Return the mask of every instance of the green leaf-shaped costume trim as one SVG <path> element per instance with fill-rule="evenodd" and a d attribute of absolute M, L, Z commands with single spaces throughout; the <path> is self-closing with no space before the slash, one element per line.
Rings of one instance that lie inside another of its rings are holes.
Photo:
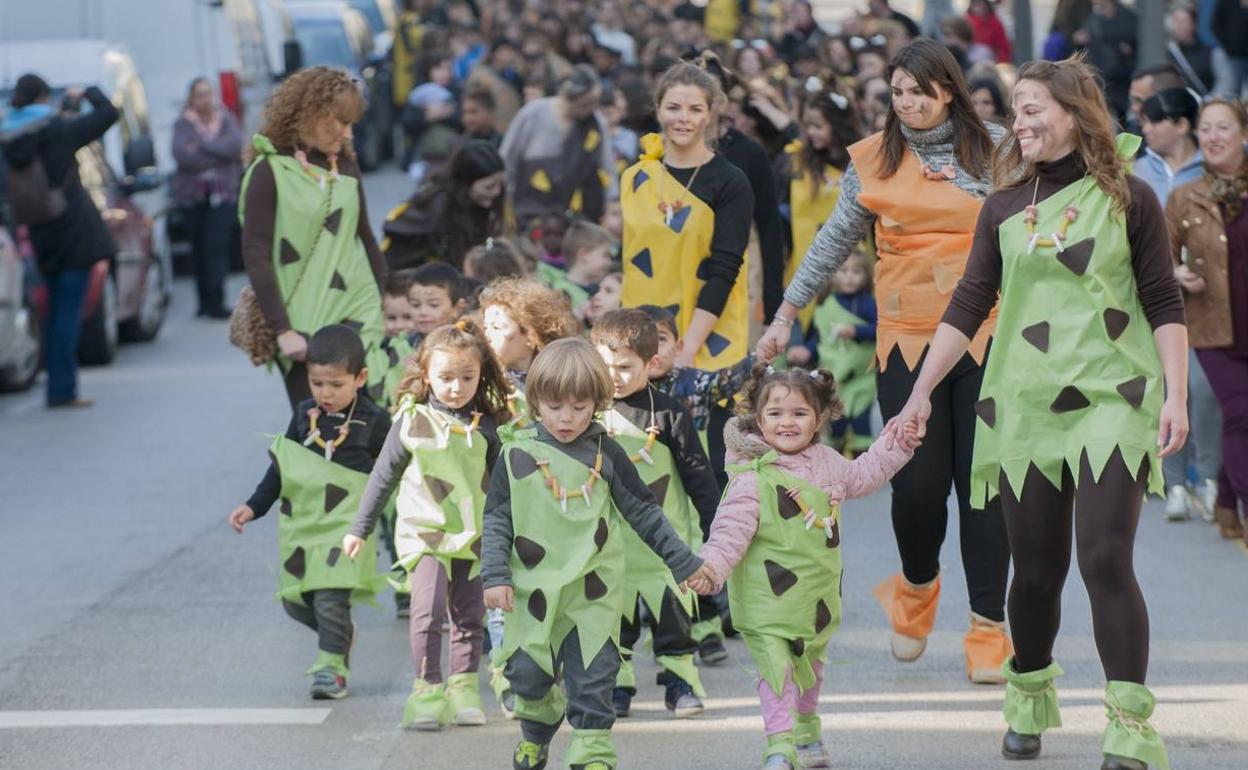
<path fill-rule="evenodd" d="M 617 755 L 609 729 L 576 729 L 573 734 L 565 755 L 565 760 L 570 767 L 579 767 L 588 765 L 594 762 L 603 762 L 613 769 L 617 764 Z"/>
<path fill-rule="evenodd" d="M 1136 683 L 1121 681 L 1109 681 L 1106 688 L 1105 703 L 1109 723 L 1105 731 L 1102 748 L 1104 753 L 1137 759 L 1147 763 L 1150 768 L 1169 770 L 1168 754 L 1163 740 L 1148 721 L 1155 707 L 1155 698 L 1147 687 Z"/>
<path fill-rule="evenodd" d="M 322 650 L 318 650 L 318 654 L 313 664 L 304 673 L 310 675 L 324 669 L 330 669 L 335 673 L 345 678 L 349 677 L 349 671 L 346 661 L 345 655 L 332 653 Z"/>
<path fill-rule="evenodd" d="M 1062 726 L 1053 680 L 1065 673 L 1055 661 L 1045 668 L 1036 671 L 1021 673 L 1014 671 L 1012 657 L 1001 666 L 1006 680 L 1006 689 L 1003 709 L 1006 722 L 1016 733 L 1027 735 L 1038 735 L 1047 729 Z"/>
<path fill-rule="evenodd" d="M 431 718 L 441 725 L 448 724 L 453 714 L 445 685 L 429 683 L 418 677 L 414 682 L 412 690 L 405 704 L 401 725 L 406 727 L 419 718 Z"/>

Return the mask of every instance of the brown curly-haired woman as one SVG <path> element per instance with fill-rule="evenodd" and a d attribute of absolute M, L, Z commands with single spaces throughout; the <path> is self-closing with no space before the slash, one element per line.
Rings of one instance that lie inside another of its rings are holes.
<path fill-rule="evenodd" d="M 370 228 L 358 164 L 351 148 L 352 126 L 363 115 L 364 103 L 357 82 L 342 70 L 314 66 L 295 73 L 278 88 L 268 102 L 263 125 L 250 150 L 251 161 L 244 177 L 240 217 L 243 226 L 242 247 L 245 267 L 263 315 L 278 336 L 278 362 L 292 407 L 311 396 L 304 359 L 308 338 L 326 324 L 345 323 L 358 331 L 371 361 L 378 353 L 383 335 L 380 289 L 386 265 Z M 385 374 L 385 365 L 370 366 L 370 381 Z"/>

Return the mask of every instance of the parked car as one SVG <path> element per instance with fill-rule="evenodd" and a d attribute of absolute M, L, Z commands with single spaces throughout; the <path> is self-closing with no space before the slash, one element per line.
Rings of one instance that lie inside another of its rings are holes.
<path fill-rule="evenodd" d="M 0 222 L 0 392 L 11 392 L 25 390 L 34 382 L 41 364 L 41 334 L 34 293 L 35 271 L 32 255 L 23 255 L 6 227 Z"/>
<path fill-rule="evenodd" d="M 374 52 L 374 34 L 364 15 L 340 0 L 289 0 L 287 4 L 305 66 L 324 65 L 341 67 L 358 75 L 364 85 L 366 112 L 354 131 L 354 145 L 362 170 L 376 169 L 384 159 L 394 157 L 394 111 L 390 96 L 390 68 L 385 57 Z"/>

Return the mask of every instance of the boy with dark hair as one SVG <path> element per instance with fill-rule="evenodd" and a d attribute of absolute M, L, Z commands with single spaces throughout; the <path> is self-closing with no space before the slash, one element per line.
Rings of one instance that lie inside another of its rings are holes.
<path fill-rule="evenodd" d="M 414 283 L 414 270 L 397 270 L 388 274 L 383 290 L 383 318 L 385 337 L 381 346 L 388 356 L 386 376 L 377 386 L 372 396 L 382 408 L 389 408 L 393 401 L 393 395 L 404 373 L 406 359 L 419 343 L 423 335 L 417 332 L 416 314 L 409 297 Z"/>
<path fill-rule="evenodd" d="M 264 515 L 279 498 L 279 596 L 288 615 L 318 633 L 318 656 L 308 672 L 314 676 L 310 695 L 315 699 L 338 699 L 346 697 L 349 653 L 356 631 L 351 619 L 352 600 L 369 600 L 385 581 L 376 571 L 376 543 L 365 548 L 357 559 L 343 558 L 340 543 L 352 524 L 365 484 L 390 428 L 390 417 L 362 391 L 367 379 L 364 345 L 355 331 L 343 324 L 323 327 L 309 340 L 306 361 L 312 398 L 298 404 L 285 434 L 272 442 L 270 467 L 249 500 L 229 513 L 228 524 L 240 534 L 247 523 Z"/>
<path fill-rule="evenodd" d="M 569 297 L 574 313 L 579 314 L 596 290 L 599 283 L 611 272 L 614 262 L 612 254 L 613 239 L 606 229 L 596 224 L 580 219 L 571 222 L 563 236 L 561 250 L 567 269 L 560 269 L 545 261 L 539 261 L 535 271 L 535 278 L 551 288 L 564 293 Z"/>
<path fill-rule="evenodd" d="M 492 93 L 484 87 L 476 86 L 470 88 L 463 96 L 461 120 L 464 128 L 463 138 L 487 141 L 496 149 L 501 145 L 502 134 L 497 131 L 496 101 Z"/>
<path fill-rule="evenodd" d="M 429 334 L 433 329 L 451 322 L 461 314 L 466 306 L 466 293 L 462 275 L 458 270 L 448 264 L 440 262 L 429 262 L 412 271 L 413 284 L 408 295 L 415 317 L 415 330 L 422 336 Z"/>
<path fill-rule="evenodd" d="M 658 328 L 646 313 L 633 308 L 608 312 L 594 324 L 590 337 L 612 378 L 614 402 L 602 419 L 609 435 L 625 449 L 642 479 L 653 492 L 670 524 L 687 545 L 696 549 L 707 536 L 719 502 L 720 490 L 688 414 L 678 402 L 651 386 L 647 370 L 657 362 Z M 693 595 L 681 592 L 670 571 L 639 539 L 626 533 L 625 610 L 620 637 L 623 660 L 612 699 L 618 717 L 627 717 L 636 687 L 631 659 L 634 646 L 640 638 L 643 611 L 651 631 L 656 658 L 663 669 L 656 682 L 666 687 L 665 706 L 679 719 L 701 714 L 704 692 L 692 656 L 699 646 L 692 635 Z"/>

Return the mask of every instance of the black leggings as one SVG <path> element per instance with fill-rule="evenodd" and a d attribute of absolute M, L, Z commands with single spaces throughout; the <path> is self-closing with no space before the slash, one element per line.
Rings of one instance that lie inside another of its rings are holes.
<path fill-rule="evenodd" d="M 909 583 L 919 585 L 935 580 L 940 571 L 940 554 L 946 535 L 948 520 L 947 499 L 952 485 L 958 500 L 961 553 L 972 611 L 993 621 L 1004 621 L 1004 601 L 1011 557 L 999 502 L 992 502 L 982 512 L 970 506 L 970 476 L 976 415 L 974 411 L 983 377 L 983 369 L 969 354 L 963 357 L 933 392 L 926 436 L 912 459 L 892 480 L 892 521 L 904 576 Z M 880 408 L 885 422 L 900 412 L 912 392 L 920 367 L 910 372 L 898 349 L 891 351 L 887 368 L 878 374 L 877 387 Z"/>
<path fill-rule="evenodd" d="M 621 656 L 627 660 L 632 658 L 643 629 L 643 623 L 648 626 L 652 634 L 654 655 L 680 656 L 694 653 L 697 649 L 697 643 L 692 637 L 692 621 L 681 602 L 669 589 L 665 589 L 660 608 L 650 608 L 639 595 L 633 622 L 622 620 L 620 636 Z M 679 678 L 662 669 L 656 678 L 657 684 L 665 686 Z"/>
<path fill-rule="evenodd" d="M 1001 475 L 1002 500 L 1010 545 L 1014 555 L 1014 575 L 1009 594 L 1009 617 L 1015 651 L 1015 670 L 1021 673 L 1042 669 L 1051 663 L 1052 649 L 1060 625 L 1062 589 L 1069 569 L 1072 543 L 1072 520 L 1079 567 L 1089 595 L 1095 640 L 1107 680 L 1145 683 L 1149 648 L 1149 627 L 1147 609 L 1133 570 L 1133 549 L 1148 473 L 1147 458 L 1134 476 L 1116 449 L 1098 481 L 1094 480 L 1085 454 L 1081 460 L 1077 488 L 1069 468 L 1064 469 L 1060 489 L 1054 486 L 1033 466 L 1028 469 L 1021 501 Z"/>

